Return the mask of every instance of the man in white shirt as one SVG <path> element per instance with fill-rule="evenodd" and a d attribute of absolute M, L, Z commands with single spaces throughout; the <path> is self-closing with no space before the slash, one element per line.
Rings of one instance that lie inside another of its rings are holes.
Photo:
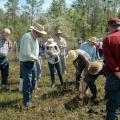
<path fill-rule="evenodd" d="M 36 26 L 31 26 L 31 32 L 25 33 L 20 41 L 20 54 L 19 59 L 21 62 L 21 69 L 23 80 L 23 105 L 26 107 L 30 107 L 30 101 L 33 91 L 35 87 L 36 77 L 36 69 L 35 65 L 39 60 L 39 49 L 38 38 L 41 37 L 42 34 L 48 34 L 44 31 L 44 27 L 42 25 L 38 24 L 34 25 Z"/>
<path fill-rule="evenodd" d="M 1 35 L 0 36 L 0 67 L 2 80 L 2 84 L 1 89 L 4 90 L 8 90 L 8 82 L 9 68 L 9 62 L 7 57 L 8 55 L 9 48 L 11 47 L 11 43 L 9 39 L 9 36 L 11 32 L 10 29 L 6 28 L 4 28 Z"/>
<path fill-rule="evenodd" d="M 62 32 L 59 30 L 58 29 L 55 39 L 54 37 L 54 41 L 58 44 L 60 51 L 60 60 L 62 69 L 62 73 L 65 74 L 66 74 L 66 61 L 65 54 L 65 50 L 67 46 L 65 38 L 64 38 L 60 35 L 62 35 Z"/>

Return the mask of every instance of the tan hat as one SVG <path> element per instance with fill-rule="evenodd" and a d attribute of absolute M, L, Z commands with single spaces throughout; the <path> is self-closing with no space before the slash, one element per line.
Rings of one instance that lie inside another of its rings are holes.
<path fill-rule="evenodd" d="M 34 25 L 36 26 L 31 26 L 30 29 L 34 30 L 42 34 L 47 34 L 46 30 L 45 32 L 44 30 L 44 26 L 37 23 L 37 24 Z"/>
<path fill-rule="evenodd" d="M 103 64 L 101 62 L 97 61 L 92 61 L 94 62 L 90 62 L 88 68 L 88 73 L 92 75 L 95 75 L 101 71 L 103 67 Z"/>
<path fill-rule="evenodd" d="M 69 59 L 70 61 L 74 61 L 78 56 L 77 51 L 75 50 L 71 50 L 68 52 L 67 59 Z"/>
<path fill-rule="evenodd" d="M 91 38 L 87 40 L 90 42 L 92 42 L 96 43 L 96 37 L 91 37 Z"/>
<path fill-rule="evenodd" d="M 58 30 L 57 33 L 60 34 L 62 33 L 61 30 Z"/>
<path fill-rule="evenodd" d="M 54 40 L 51 38 L 47 40 L 46 45 L 47 46 L 53 46 L 57 45 L 56 41 L 55 43 Z"/>

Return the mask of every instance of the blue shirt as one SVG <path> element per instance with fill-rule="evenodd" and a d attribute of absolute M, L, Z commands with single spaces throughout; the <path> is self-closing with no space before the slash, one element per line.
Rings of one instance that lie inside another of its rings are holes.
<path fill-rule="evenodd" d="M 87 42 L 83 43 L 82 43 L 80 47 L 80 49 L 84 50 L 86 52 L 90 55 L 92 61 L 96 60 L 97 58 L 98 60 L 98 56 L 97 52 L 96 47 L 91 45 Z"/>

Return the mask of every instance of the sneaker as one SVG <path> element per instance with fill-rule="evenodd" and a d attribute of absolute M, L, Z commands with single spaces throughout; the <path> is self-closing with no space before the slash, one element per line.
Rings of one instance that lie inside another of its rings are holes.
<path fill-rule="evenodd" d="M 28 109 L 31 108 L 35 108 L 36 106 L 31 103 L 28 104 L 27 102 L 25 105 L 24 103 L 24 107 Z"/>
<path fill-rule="evenodd" d="M 52 84 L 52 88 L 56 87 L 55 86 L 55 84 Z"/>

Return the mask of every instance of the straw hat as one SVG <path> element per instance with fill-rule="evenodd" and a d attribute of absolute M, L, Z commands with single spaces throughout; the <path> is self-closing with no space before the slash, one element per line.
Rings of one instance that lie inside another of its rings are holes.
<path fill-rule="evenodd" d="M 34 24 L 36 25 L 30 27 L 30 29 L 34 30 L 42 34 L 48 34 L 46 33 L 48 32 L 44 31 L 44 26 L 37 23 L 38 24 Z"/>
<path fill-rule="evenodd" d="M 87 40 L 90 42 L 92 42 L 96 43 L 96 37 L 91 37 L 91 38 Z"/>
<path fill-rule="evenodd" d="M 56 41 L 55 43 L 54 40 L 51 38 L 47 40 L 46 45 L 47 46 L 53 46 L 57 45 Z"/>
<path fill-rule="evenodd" d="M 101 62 L 97 61 L 92 61 L 94 62 L 90 62 L 89 65 L 88 69 L 88 73 L 92 75 L 95 75 L 101 71 L 103 67 L 103 64 Z"/>
<path fill-rule="evenodd" d="M 68 59 L 72 61 L 74 61 L 78 56 L 77 51 L 75 50 L 71 50 L 68 52 L 67 59 Z"/>

